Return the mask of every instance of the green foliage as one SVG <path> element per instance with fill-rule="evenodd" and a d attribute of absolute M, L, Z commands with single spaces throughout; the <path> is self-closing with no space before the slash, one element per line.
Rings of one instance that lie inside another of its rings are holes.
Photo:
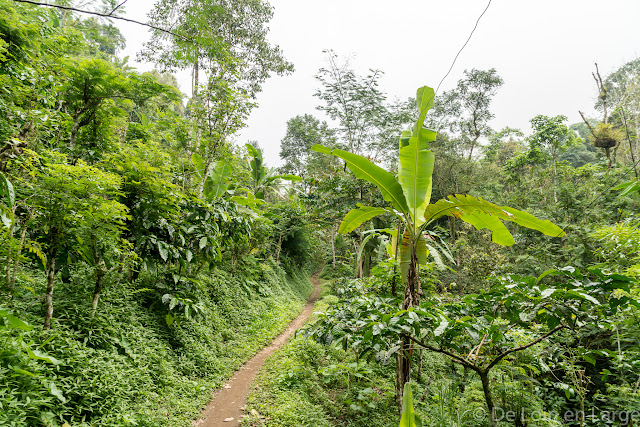
<path fill-rule="evenodd" d="M 311 290 L 301 266 L 315 265 L 317 249 L 305 207 L 283 195 L 274 207 L 259 198 L 241 197 L 250 175 L 241 169 L 245 159 L 227 140 L 243 125 L 269 72 L 286 73 L 293 67 L 264 39 L 272 8 L 258 2 L 184 5 L 178 32 L 198 22 L 198 49 L 177 40 L 172 53 L 154 58 L 171 67 L 197 62 L 210 78 L 201 88 L 198 83 L 185 109 L 175 76 L 154 72 L 141 74 L 115 55 L 125 42 L 116 27 L 100 18 L 80 16 L 69 10 L 36 7 L 0 0 L 0 203 L 0 271 L 0 424 L 17 426 L 120 425 L 186 425 L 230 373 L 276 335 L 298 311 Z M 256 166 L 258 185 L 248 185 L 257 193 L 277 186 L 279 180 L 297 180 L 293 175 L 278 175 L 262 163 Z M 109 12 L 123 6 L 107 0 L 102 6 Z M 151 19 L 161 20 L 164 6 L 160 3 Z M 44 330 L 36 326 L 44 316 Z"/>
<path fill-rule="evenodd" d="M 166 422 L 186 426 L 208 400 L 211 390 L 221 385 L 232 372 L 278 334 L 298 312 L 312 288 L 304 273 L 295 270 L 290 277 L 272 261 L 260 265 L 244 264 L 234 273 L 218 269 L 197 278 L 203 285 L 194 296 L 202 307 L 199 318 L 166 324 L 163 305 L 149 288 L 150 275 L 144 273 L 137 282 L 105 289 L 101 308 L 94 317 L 84 295 L 72 289 L 91 289 L 90 275 L 81 263 L 73 265 L 70 282 L 59 284 L 59 314 L 55 334 L 44 334 L 10 313 L 22 312 L 29 300 L 12 302 L 12 311 L 0 310 L 0 340 L 8 344 L 0 351 L 1 414 L 17 426 L 61 425 L 65 421 L 74 426 L 136 424 L 142 426 L 155 426 Z M 37 315 L 27 313 L 28 319 L 37 320 Z"/>
<path fill-rule="evenodd" d="M 403 406 L 402 413 L 400 419 L 399 427 L 421 427 L 422 423 L 419 417 L 417 417 L 414 411 L 413 404 L 413 397 L 411 389 L 410 383 L 406 383 L 404 386 L 403 397 Z"/>
<path fill-rule="evenodd" d="M 281 426 L 304 425 L 333 426 L 337 425 L 364 426 L 370 425 L 383 426 L 397 425 L 397 412 L 393 404 L 393 384 L 388 381 L 388 369 L 358 360 L 347 352 L 322 345 L 298 336 L 268 359 L 256 380 L 258 387 L 254 388 L 248 398 L 247 415 L 241 424 L 256 426 L 270 425 Z M 333 297 L 328 296 L 316 303 L 315 310 L 324 310 Z"/>
<path fill-rule="evenodd" d="M 0 173 L 0 200 L 2 200 L 2 203 L 0 203 L 0 220 L 5 228 L 10 228 L 11 222 L 11 208 L 15 202 L 15 191 L 12 184 L 4 175 Z"/>

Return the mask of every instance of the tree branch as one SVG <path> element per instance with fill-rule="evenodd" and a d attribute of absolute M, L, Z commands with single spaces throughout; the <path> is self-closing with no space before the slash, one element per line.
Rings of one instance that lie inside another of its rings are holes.
<path fill-rule="evenodd" d="M 471 369 L 477 372 L 481 371 L 479 367 L 473 363 L 468 361 L 462 357 L 446 350 L 437 348 L 427 344 L 420 340 L 412 336 L 407 334 L 402 334 L 404 335 L 417 344 L 426 349 L 435 352 L 446 355 L 446 356 Z"/>
<path fill-rule="evenodd" d="M 584 115 L 580 110 L 579 113 L 581 116 L 584 122 L 587 126 L 594 137 L 595 139 L 596 135 L 595 132 L 593 128 L 587 120 Z"/>
<path fill-rule="evenodd" d="M 487 372 L 501 360 L 509 354 L 524 350 L 544 340 L 558 331 L 566 327 L 564 324 L 560 324 L 542 336 L 533 341 L 529 343 L 506 351 L 497 356 L 485 369 Z"/>
<path fill-rule="evenodd" d="M 123 1 L 113 8 L 113 9 L 109 14 L 109 16 L 114 15 L 112 14 L 125 4 L 128 0 L 123 0 Z"/>
<path fill-rule="evenodd" d="M 116 19 L 132 23 L 150 28 L 162 32 L 166 33 L 190 42 L 198 46 L 198 43 L 193 39 L 166 29 L 155 26 L 151 24 L 138 21 L 124 17 L 114 16 L 110 14 L 127 1 L 124 1 L 119 5 L 109 14 L 79 9 L 68 6 L 37 2 L 30 0 L 11 0 L 15 2 L 24 3 L 39 6 L 49 7 L 71 11 L 85 14 L 94 15 L 110 19 Z"/>

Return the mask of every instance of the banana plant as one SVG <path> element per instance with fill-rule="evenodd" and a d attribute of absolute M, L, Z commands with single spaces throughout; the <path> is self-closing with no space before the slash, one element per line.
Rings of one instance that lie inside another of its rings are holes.
<path fill-rule="evenodd" d="M 231 180 L 230 176 L 233 171 L 230 163 L 223 160 L 218 161 L 213 169 L 211 169 L 207 174 L 207 167 L 205 162 L 199 154 L 195 153 L 190 157 L 195 168 L 195 172 L 196 176 L 201 182 L 204 181 L 202 195 L 209 202 L 221 197 L 227 193 Z"/>
<path fill-rule="evenodd" d="M 250 172 L 252 178 L 251 183 L 253 192 L 257 198 L 264 200 L 265 194 L 268 190 L 272 190 L 278 193 L 278 180 L 299 181 L 303 179 L 298 176 L 290 174 L 276 174 L 275 169 L 266 167 L 264 165 L 262 153 L 261 149 L 257 148 L 250 144 L 246 144 L 245 146 L 251 158 L 248 162 L 247 168 Z"/>
<path fill-rule="evenodd" d="M 403 132 L 399 140 L 399 160 L 397 177 L 362 156 L 339 149 L 330 149 L 319 144 L 313 145 L 312 150 L 341 158 L 357 178 L 370 182 L 378 188 L 389 207 L 374 207 L 360 205 L 346 214 L 339 228 L 339 233 L 349 233 L 364 223 L 381 214 L 394 214 L 401 222 L 404 232 L 397 238 L 400 245 L 400 261 L 404 287 L 403 309 L 407 310 L 417 305 L 419 297 L 422 293 L 418 273 L 419 265 L 427 262 L 429 251 L 423 234 L 425 229 L 444 216 L 456 217 L 478 228 L 491 230 L 493 243 L 508 246 L 514 244 L 515 240 L 502 221 L 510 221 L 522 226 L 537 230 L 548 236 L 559 237 L 564 236 L 564 231 L 547 220 L 541 220 L 530 214 L 508 207 L 501 206 L 467 195 L 453 195 L 431 204 L 432 179 L 435 157 L 428 145 L 436 140 L 436 131 L 422 127 L 427 113 L 434 105 L 434 90 L 426 86 L 418 89 L 416 99 L 419 116 L 412 130 Z M 405 339 L 401 347 L 404 351 L 398 352 L 396 387 L 396 398 L 400 409 L 403 386 L 410 380 L 410 358 L 411 342 Z"/>

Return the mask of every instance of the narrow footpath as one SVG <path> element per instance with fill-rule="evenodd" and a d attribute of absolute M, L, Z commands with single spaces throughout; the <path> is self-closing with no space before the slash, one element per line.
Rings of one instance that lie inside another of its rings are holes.
<path fill-rule="evenodd" d="M 246 404 L 246 399 L 257 373 L 267 359 L 278 349 L 284 345 L 287 341 L 308 319 L 312 312 L 320 291 L 320 285 L 317 277 L 320 272 L 316 272 L 310 279 L 315 288 L 313 292 L 300 315 L 290 322 L 287 328 L 266 347 L 255 355 L 238 370 L 222 388 L 214 392 L 212 399 L 202 413 L 200 419 L 193 422 L 193 427 L 222 427 L 237 426 L 244 415 L 243 411 Z"/>

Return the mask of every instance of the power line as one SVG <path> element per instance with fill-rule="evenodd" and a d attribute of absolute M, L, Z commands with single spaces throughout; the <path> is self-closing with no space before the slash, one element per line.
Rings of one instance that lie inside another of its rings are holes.
<path fill-rule="evenodd" d="M 116 19 L 147 27 L 158 31 L 163 32 L 193 43 L 197 45 L 196 41 L 188 37 L 163 28 L 146 23 L 123 17 L 110 15 L 126 2 L 126 0 L 121 3 L 109 14 L 79 9 L 68 6 L 45 3 L 38 2 L 30 0 L 11 0 L 15 2 L 23 3 L 66 10 L 86 14 L 98 16 L 112 19 Z"/>
<path fill-rule="evenodd" d="M 487 11 L 490 5 L 492 0 L 490 0 L 484 10 L 478 18 L 473 29 L 472 30 L 463 46 L 460 49 L 456 55 L 449 69 L 438 85 L 436 89 L 435 93 L 437 93 L 440 87 L 443 82 L 448 76 L 452 70 L 458 58 L 461 53 L 465 48 L 471 39 L 475 31 L 476 30 L 481 19 Z"/>

